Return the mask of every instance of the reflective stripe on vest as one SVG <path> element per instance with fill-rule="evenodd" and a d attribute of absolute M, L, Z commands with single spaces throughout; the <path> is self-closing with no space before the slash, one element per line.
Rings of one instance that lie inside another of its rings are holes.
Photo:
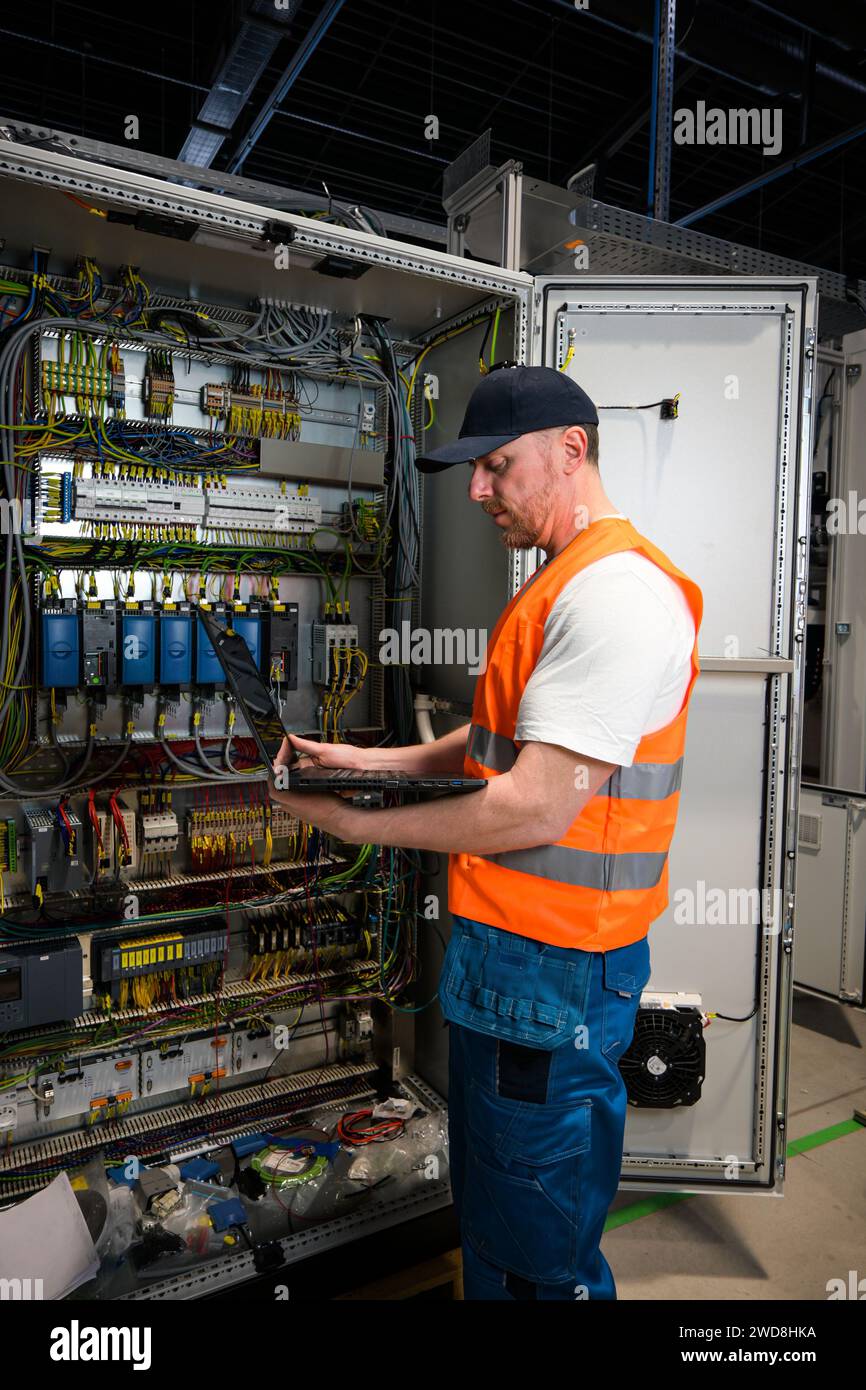
<path fill-rule="evenodd" d="M 663 800 L 681 788 L 683 758 L 671 763 L 641 763 L 626 767 L 617 767 L 599 793 L 622 799 Z M 475 761 L 498 772 L 508 772 L 513 766 L 520 750 L 516 742 L 502 735 L 494 733 L 477 724 L 471 724 L 467 740 L 466 754 Z"/>
<path fill-rule="evenodd" d="M 607 891 L 646 889 L 654 887 L 660 880 L 667 856 L 667 852 L 602 854 L 554 844 L 478 856 L 502 867 L 572 885 Z"/>
<path fill-rule="evenodd" d="M 663 800 L 679 790 L 681 785 L 683 761 L 682 756 L 673 763 L 636 763 L 629 767 L 620 766 L 613 772 L 601 792 L 620 799 Z"/>
<path fill-rule="evenodd" d="M 475 761 L 499 772 L 508 772 L 516 761 L 519 750 L 514 741 L 503 736 L 492 732 L 479 725 L 471 724 L 467 741 L 466 754 Z"/>

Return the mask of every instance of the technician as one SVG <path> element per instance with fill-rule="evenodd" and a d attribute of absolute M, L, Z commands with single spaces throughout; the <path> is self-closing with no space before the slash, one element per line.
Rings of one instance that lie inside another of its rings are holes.
<path fill-rule="evenodd" d="M 668 853 L 677 817 L 689 702 L 699 670 L 697 636 L 702 614 L 702 591 L 616 509 L 599 480 L 597 409 L 576 382 L 553 368 L 506 366 L 487 375 L 472 393 L 458 440 L 417 460 L 424 473 L 458 465 L 468 468 L 469 497 L 487 512 L 508 548 L 540 547 L 548 557 L 505 608 L 488 642 L 486 668 L 477 681 L 471 723 L 433 742 L 390 750 L 324 745 L 292 735 L 294 747 L 321 767 L 400 767 L 412 773 L 461 773 L 489 778 L 484 792 L 391 809 L 361 810 L 335 794 L 276 793 L 293 812 L 343 841 L 449 852 L 449 901 L 453 927 L 439 983 L 440 1006 L 450 1023 L 449 1116 L 451 1182 L 461 1230 L 466 1300 L 615 1300 L 615 1279 L 599 1246 L 605 1218 L 620 1181 L 627 1092 L 617 1063 L 632 1040 L 640 996 L 650 977 L 649 927 L 668 903 Z"/>

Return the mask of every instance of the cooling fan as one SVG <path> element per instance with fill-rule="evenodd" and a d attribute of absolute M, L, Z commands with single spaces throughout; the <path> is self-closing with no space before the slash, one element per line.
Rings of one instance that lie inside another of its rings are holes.
<path fill-rule="evenodd" d="M 700 1098 L 705 1072 L 706 1049 L 703 1034 L 705 1022 L 698 995 L 653 995 L 643 995 L 637 1015 L 632 1042 L 621 1058 L 618 1066 L 626 1084 L 628 1103 L 638 1107 L 667 1108 L 695 1104 Z"/>

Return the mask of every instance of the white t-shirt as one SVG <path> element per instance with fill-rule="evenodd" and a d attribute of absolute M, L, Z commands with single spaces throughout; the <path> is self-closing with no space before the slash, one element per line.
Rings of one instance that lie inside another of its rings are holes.
<path fill-rule="evenodd" d="M 515 741 L 553 743 L 600 760 L 631 767 L 640 738 L 665 726 L 679 712 L 691 674 L 691 654 L 695 637 L 694 620 L 681 586 L 651 561 L 631 550 L 602 557 L 575 575 L 558 594 L 546 621 L 541 655 L 524 689 L 518 713 Z"/>

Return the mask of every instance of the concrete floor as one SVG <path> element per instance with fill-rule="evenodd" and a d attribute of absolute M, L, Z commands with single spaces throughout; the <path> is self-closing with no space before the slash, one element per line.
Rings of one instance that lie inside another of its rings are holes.
<path fill-rule="evenodd" d="M 827 1280 L 848 1277 L 852 1269 L 866 1282 L 866 1127 L 788 1159 L 783 1197 L 720 1195 L 693 1196 L 607 1233 L 601 1245 L 613 1270 L 620 1300 L 827 1300 Z M 790 1142 L 853 1117 L 854 1109 L 866 1110 L 866 1011 L 797 990 L 794 996 L 788 1129 Z M 621 1192 L 611 1208 L 612 1213 L 650 1194 Z"/>

